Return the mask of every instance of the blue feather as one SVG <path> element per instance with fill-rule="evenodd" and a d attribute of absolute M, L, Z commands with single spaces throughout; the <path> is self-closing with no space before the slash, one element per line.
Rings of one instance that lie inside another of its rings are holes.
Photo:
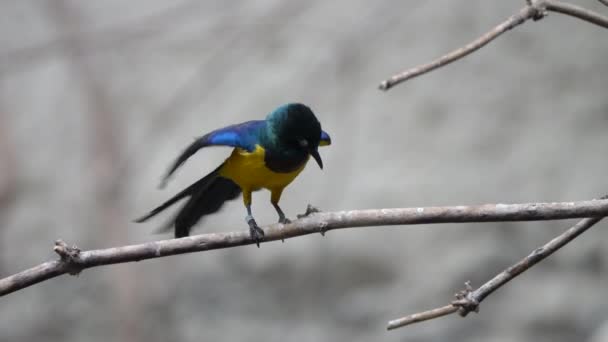
<path fill-rule="evenodd" d="M 200 149 L 209 146 L 224 146 L 237 147 L 252 152 L 259 140 L 259 134 L 265 127 L 267 123 L 263 120 L 254 120 L 235 125 L 231 125 L 223 128 L 212 131 L 197 139 L 188 147 L 184 151 L 178 158 L 172 166 L 162 182 L 160 187 L 163 187 L 170 176 L 190 157 Z"/>
<path fill-rule="evenodd" d="M 209 145 L 221 145 L 236 146 L 240 144 L 240 140 L 237 132 L 231 131 L 220 131 L 208 137 L 207 140 Z"/>
<path fill-rule="evenodd" d="M 267 123 L 263 120 L 255 120 L 225 127 L 211 132 L 200 138 L 198 143 L 204 146 L 200 147 L 213 146 L 225 146 L 238 147 L 246 150 L 250 152 L 254 150 L 256 144 L 259 140 L 259 134 L 262 128 L 264 128 Z"/>

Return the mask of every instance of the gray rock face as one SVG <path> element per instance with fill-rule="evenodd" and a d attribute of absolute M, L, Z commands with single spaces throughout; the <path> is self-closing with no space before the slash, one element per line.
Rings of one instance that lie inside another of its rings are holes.
<path fill-rule="evenodd" d="M 0 5 L 0 190 L 11 195 L 0 201 L 0 271 L 3 277 L 53 257 L 51 246 L 58 237 L 87 250 L 170 237 L 152 234 L 168 215 L 144 226 L 130 221 L 213 169 L 230 151 L 220 148 L 198 153 L 176 176 L 164 191 L 155 188 L 163 172 L 193 137 L 224 125 L 262 117 L 279 104 L 297 100 L 313 107 L 334 145 L 321 150 L 326 168 L 308 167 L 283 195 L 282 208 L 293 218 L 311 202 L 324 210 L 508 202 L 559 201 L 595 198 L 606 193 L 608 130 L 608 47 L 605 30 L 558 14 L 521 26 L 463 60 L 383 93 L 376 89 L 378 83 L 395 72 L 432 59 L 478 36 L 522 7 L 522 1 L 229 1 L 1 1 Z M 477 286 L 571 225 L 565 222 L 446 225 L 345 230 L 268 244 L 88 270 L 76 278 L 64 276 L 4 297 L 0 306 L 0 341 L 197 341 L 238 340 L 259 341 L 604 341 L 608 311 L 608 232 L 603 222 L 484 302 L 479 314 L 463 319 L 454 316 L 386 333 L 387 320 L 445 304 L 467 279 Z M 222 212 L 200 223 L 195 232 L 247 230 L 241 200 L 229 203 Z M 254 208 L 260 225 L 277 220 L 267 193 L 254 194 Z M 605 13 L 606 9 L 591 1 L 584 4 Z"/>

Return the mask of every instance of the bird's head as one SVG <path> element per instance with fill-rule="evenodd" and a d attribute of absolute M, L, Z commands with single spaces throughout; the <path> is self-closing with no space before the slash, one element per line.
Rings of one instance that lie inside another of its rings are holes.
<path fill-rule="evenodd" d="M 323 134 L 325 146 L 329 143 L 329 137 L 326 133 L 322 134 L 321 125 L 310 108 L 305 105 L 298 103 L 292 103 L 281 106 L 267 116 L 268 127 L 277 144 L 291 149 L 305 152 L 311 155 L 322 170 L 323 162 L 318 152 L 318 148 L 321 142 Z"/>

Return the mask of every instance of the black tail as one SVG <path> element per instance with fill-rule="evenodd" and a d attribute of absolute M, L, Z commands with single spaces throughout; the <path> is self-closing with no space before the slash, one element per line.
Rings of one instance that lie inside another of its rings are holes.
<path fill-rule="evenodd" d="M 225 201 L 235 199 L 241 192 L 239 186 L 231 180 L 219 176 L 219 171 L 220 167 L 180 192 L 170 199 L 144 216 L 135 220 L 138 223 L 144 222 L 184 198 L 189 197 L 188 201 L 179 211 L 172 223 L 175 228 L 175 238 L 188 236 L 191 228 L 204 216 L 215 212 L 219 210 Z"/>

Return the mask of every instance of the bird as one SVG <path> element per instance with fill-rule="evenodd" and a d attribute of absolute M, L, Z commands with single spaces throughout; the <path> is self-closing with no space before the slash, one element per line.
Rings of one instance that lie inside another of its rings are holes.
<path fill-rule="evenodd" d="M 262 120 L 254 120 L 228 126 L 210 132 L 198 138 L 182 152 L 171 166 L 161 182 L 161 188 L 178 168 L 200 149 L 211 146 L 227 146 L 233 148 L 231 155 L 210 173 L 181 191 L 168 200 L 145 215 L 135 220 L 138 224 L 144 222 L 186 197 L 189 198 L 167 225 L 166 229 L 174 228 L 174 234 L 176 238 L 189 236 L 192 227 L 205 216 L 217 212 L 227 200 L 235 200 L 242 192 L 244 205 L 247 213 L 245 217 L 252 240 L 259 246 L 264 237 L 264 232 L 258 225 L 252 213 L 252 192 L 264 189 L 271 191 L 270 201 L 279 216 L 279 223 L 286 224 L 291 223 L 279 205 L 283 190 L 302 172 L 311 156 L 322 170 L 323 162 L 317 147 L 331 145 L 331 139 L 328 133 L 322 130 L 320 123 L 311 109 L 306 105 L 299 103 L 289 103 L 280 106 L 270 113 Z"/>

